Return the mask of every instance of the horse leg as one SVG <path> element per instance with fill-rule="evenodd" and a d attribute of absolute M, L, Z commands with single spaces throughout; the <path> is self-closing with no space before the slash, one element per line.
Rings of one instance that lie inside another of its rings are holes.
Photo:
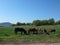
<path fill-rule="evenodd" d="M 32 30 L 33 34 L 35 34 L 34 30 L 33 32 Z"/>
<path fill-rule="evenodd" d="M 24 30 L 23 34 L 26 35 L 26 32 Z"/>
<path fill-rule="evenodd" d="M 38 31 L 36 31 L 36 34 L 38 34 Z"/>
<path fill-rule="evenodd" d="M 28 36 L 30 33 L 30 31 L 28 31 Z"/>
<path fill-rule="evenodd" d="M 21 34 L 22 36 L 22 31 Z"/>

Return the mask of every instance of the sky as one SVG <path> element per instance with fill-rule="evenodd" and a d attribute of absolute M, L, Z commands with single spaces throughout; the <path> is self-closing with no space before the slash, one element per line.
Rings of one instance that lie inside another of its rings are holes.
<path fill-rule="evenodd" d="M 23 22 L 27 23 L 28 22 L 32 22 L 34 20 L 47 20 L 51 18 L 53 18 L 57 21 L 58 20 L 60 20 L 60 0 L 0 0 L 0 22 L 9 22 L 14 23 L 19 22 Z"/>

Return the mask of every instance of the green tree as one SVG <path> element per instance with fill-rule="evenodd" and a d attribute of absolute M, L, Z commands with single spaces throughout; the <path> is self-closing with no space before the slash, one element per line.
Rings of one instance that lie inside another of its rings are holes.
<path fill-rule="evenodd" d="M 16 24 L 12 24 L 12 26 L 16 26 Z"/>
<path fill-rule="evenodd" d="M 55 24 L 60 24 L 60 20 L 58 22 L 57 20 Z"/>
<path fill-rule="evenodd" d="M 42 20 L 41 23 L 43 25 L 48 25 L 48 20 Z"/>
<path fill-rule="evenodd" d="M 40 26 L 41 24 L 40 20 L 34 20 L 32 23 L 33 25 Z"/>
<path fill-rule="evenodd" d="M 55 24 L 55 20 L 52 18 L 48 20 L 48 24 L 50 25 L 54 25 Z"/>
<path fill-rule="evenodd" d="M 21 23 L 21 25 L 27 25 L 25 23 Z"/>
<path fill-rule="evenodd" d="M 22 24 L 19 22 L 17 22 L 16 25 L 19 26 Z"/>
<path fill-rule="evenodd" d="M 26 25 L 32 25 L 32 23 L 26 23 Z"/>

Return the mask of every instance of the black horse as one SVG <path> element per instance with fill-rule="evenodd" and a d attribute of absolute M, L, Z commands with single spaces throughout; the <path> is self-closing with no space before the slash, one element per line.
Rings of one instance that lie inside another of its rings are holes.
<path fill-rule="evenodd" d="M 32 28 L 28 30 L 28 34 L 32 34 L 30 33 L 34 34 L 38 34 L 38 30 L 34 29 L 36 28 Z"/>
<path fill-rule="evenodd" d="M 26 30 L 23 28 L 15 28 L 15 34 L 18 34 L 16 33 L 21 32 L 21 36 L 23 34 L 27 34 Z"/>

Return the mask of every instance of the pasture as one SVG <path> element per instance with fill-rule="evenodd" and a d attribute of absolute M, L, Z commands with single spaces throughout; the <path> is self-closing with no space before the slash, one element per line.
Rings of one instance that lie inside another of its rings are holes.
<path fill-rule="evenodd" d="M 48 30 L 50 29 L 54 29 L 55 27 L 56 31 L 54 35 L 54 33 L 49 34 L 51 35 L 44 34 L 40 34 L 34 35 L 36 34 L 26 35 L 21 35 L 19 32 L 18 35 L 15 35 L 14 30 L 15 27 L 10 26 L 12 27 L 0 27 L 0 40 L 19 40 L 23 41 L 21 40 L 30 41 L 35 41 L 48 42 L 59 42 L 60 40 L 60 25 L 46 25 L 44 26 L 19 26 L 17 27 L 22 27 L 27 30 L 30 28 L 35 27 L 35 28 L 38 27 L 42 29 L 44 29 L 44 28 Z"/>

